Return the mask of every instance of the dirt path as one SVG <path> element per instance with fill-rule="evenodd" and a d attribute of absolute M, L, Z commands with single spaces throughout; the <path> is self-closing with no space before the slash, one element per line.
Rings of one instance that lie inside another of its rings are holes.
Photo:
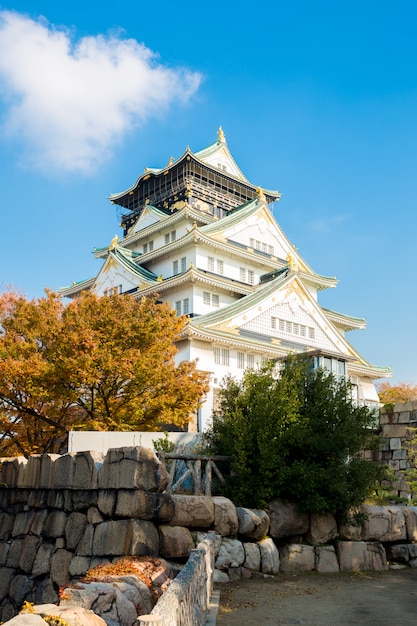
<path fill-rule="evenodd" d="M 280 575 L 266 579 L 259 577 L 226 584 L 221 587 L 221 598 L 217 621 L 218 626 L 282 626 L 295 625 L 318 626 L 411 626 L 417 624 L 417 568 L 379 573 L 372 572 L 331 574 L 306 573 L 297 575 Z"/>

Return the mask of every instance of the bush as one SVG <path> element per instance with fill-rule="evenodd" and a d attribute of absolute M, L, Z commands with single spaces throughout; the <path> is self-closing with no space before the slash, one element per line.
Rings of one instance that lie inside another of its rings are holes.
<path fill-rule="evenodd" d="M 375 413 L 367 407 L 355 405 L 351 399 L 351 387 L 349 382 L 337 379 L 325 370 L 313 370 L 308 359 L 292 358 L 282 368 L 278 377 L 276 367 L 270 362 L 258 370 L 247 370 L 242 380 L 237 381 L 231 377 L 226 378 L 220 391 L 218 410 L 214 413 L 212 426 L 205 438 L 211 453 L 232 456 L 225 493 L 238 505 L 261 508 L 274 496 L 297 502 L 301 511 L 340 514 L 362 503 L 381 475 L 382 467 L 362 459 L 361 450 L 375 447 L 379 443 L 371 428 L 375 420 Z"/>

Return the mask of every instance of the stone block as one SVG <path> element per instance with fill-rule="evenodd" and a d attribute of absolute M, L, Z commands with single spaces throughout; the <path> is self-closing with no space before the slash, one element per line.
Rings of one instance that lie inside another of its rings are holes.
<path fill-rule="evenodd" d="M 94 451 L 83 451 L 77 453 L 75 457 L 73 481 L 72 488 L 78 490 L 96 490 L 98 487 L 98 475 L 102 467 L 104 460 L 104 455 L 102 452 Z"/>
<path fill-rule="evenodd" d="M 93 547 L 94 531 L 95 527 L 90 523 L 86 528 L 83 536 L 80 542 L 77 547 L 76 552 L 77 556 L 87 557 L 91 557 L 93 554 Z"/>
<path fill-rule="evenodd" d="M 169 559 L 188 557 L 191 551 L 194 547 L 194 543 L 190 532 L 187 528 L 179 526 L 159 525 L 159 552 L 160 556 Z"/>
<path fill-rule="evenodd" d="M 32 569 L 41 539 L 33 535 L 27 535 L 23 540 L 19 562 L 19 567 L 24 573 L 28 574 L 32 574 Z"/>
<path fill-rule="evenodd" d="M 218 569 L 214 569 L 213 572 L 213 583 L 226 583 L 230 582 L 230 580 L 228 574 L 224 571 Z M 416 561 L 417 563 L 417 558 Z"/>
<path fill-rule="evenodd" d="M 100 523 L 105 520 L 104 519 L 101 513 L 98 508 L 99 507 L 90 507 L 87 512 L 87 520 L 89 524 L 96 524 Z"/>
<path fill-rule="evenodd" d="M 32 601 L 32 593 L 34 585 L 33 581 L 29 577 L 24 575 L 18 574 L 11 579 L 9 589 L 9 596 L 14 602 L 16 606 L 20 607 L 24 601 Z"/>
<path fill-rule="evenodd" d="M 403 512 L 403 507 L 397 506 L 386 506 L 364 505 L 362 509 L 368 519 L 364 522 L 363 529 L 363 539 L 367 541 L 374 540 L 384 542 L 404 541 L 407 537 L 405 519 Z"/>
<path fill-rule="evenodd" d="M 266 537 L 269 531 L 270 519 L 266 511 L 258 509 L 250 509 L 242 507 L 237 507 L 238 523 L 239 523 L 238 530 L 238 534 L 248 538 L 257 540 L 258 541 Z"/>
<path fill-rule="evenodd" d="M 12 578 L 16 572 L 16 570 L 12 568 L 6 567 L 0 567 L 0 603 L 8 594 L 9 588 Z"/>
<path fill-rule="evenodd" d="M 179 525 L 179 526 L 208 528 L 214 523 L 214 505 L 211 497 L 205 496 L 201 496 L 181 495 L 175 494 L 172 496 L 174 508 L 174 513 L 170 523 L 173 525 Z"/>
<path fill-rule="evenodd" d="M 245 557 L 245 553 L 242 542 L 236 539 L 225 537 L 222 540 L 218 554 L 215 563 L 215 567 L 218 569 L 226 569 L 230 567 L 238 567 L 244 563 Z"/>
<path fill-rule="evenodd" d="M 231 500 L 221 496 L 211 497 L 214 505 L 214 531 L 222 536 L 236 535 L 238 530 L 238 517 L 235 506 Z"/>
<path fill-rule="evenodd" d="M 48 577 L 35 583 L 34 596 L 34 601 L 36 605 L 50 603 L 59 604 L 59 599 L 58 594 L 50 578 Z M 71 626 L 76 626 L 75 624 Z"/>
<path fill-rule="evenodd" d="M 73 510 L 82 511 L 86 511 L 93 506 L 96 506 L 98 501 L 98 490 L 86 490 L 78 489 L 71 492 L 72 506 Z"/>
<path fill-rule="evenodd" d="M 340 571 L 382 571 L 388 569 L 386 554 L 383 545 L 379 543 L 367 542 L 361 541 L 357 542 L 341 541 L 336 544 L 336 549 L 340 567 Z"/>
<path fill-rule="evenodd" d="M 334 546 L 320 546 L 315 548 L 315 566 L 316 570 L 320 573 L 335 573 L 339 572 L 339 564 L 337 559 L 336 552 Z"/>
<path fill-rule="evenodd" d="M 44 542 L 39 547 L 37 551 L 32 570 L 32 575 L 36 577 L 48 574 L 50 571 L 50 564 L 52 555 L 54 548 L 52 544 Z"/>
<path fill-rule="evenodd" d="M 57 490 L 67 489 L 70 490 L 72 489 L 75 470 L 75 465 L 76 453 L 70 452 L 59 457 L 54 463 L 55 471 L 53 488 Z"/>
<path fill-rule="evenodd" d="M 407 451 L 402 449 L 396 449 L 398 450 L 394 450 L 392 454 L 392 459 L 395 460 L 406 460 L 407 456 Z"/>
<path fill-rule="evenodd" d="M 274 538 L 282 538 L 303 535 L 308 531 L 309 525 L 309 515 L 305 513 L 300 513 L 295 504 L 287 502 L 277 498 L 273 500 L 269 503 L 268 511 L 270 519 L 270 527 L 269 534 Z"/>
<path fill-rule="evenodd" d="M 234 581 L 239 580 L 242 576 L 240 567 L 229 567 L 227 571 L 229 578 L 230 582 Z"/>
<path fill-rule="evenodd" d="M 14 523 L 14 515 L 4 512 L 0 513 L 0 540 L 8 540 L 11 535 Z"/>
<path fill-rule="evenodd" d="M 261 563 L 261 558 L 260 549 L 258 543 L 245 542 L 243 545 L 245 554 L 244 567 L 249 569 L 253 571 L 260 571 Z"/>
<path fill-rule="evenodd" d="M 314 513 L 310 515 L 310 524 L 309 529 L 305 537 L 306 541 L 314 546 L 331 542 L 338 536 L 338 532 L 336 520 L 332 514 L 320 514 Z"/>
<path fill-rule="evenodd" d="M 4 567 L 6 565 L 9 551 L 10 547 L 9 543 L 4 541 L 0 543 L 0 568 Z"/>
<path fill-rule="evenodd" d="M 153 450 L 139 446 L 133 446 L 108 450 L 99 473 L 99 479 L 98 483 L 100 489 L 110 489 L 114 488 L 123 489 L 141 489 L 147 491 L 163 491 L 168 484 L 169 476 L 164 466 L 153 451 Z"/>
<path fill-rule="evenodd" d="M 159 537 L 157 529 L 151 521 L 131 519 L 129 520 L 109 521 L 98 524 L 95 528 L 92 546 L 92 556 L 121 556 L 142 555 L 157 556 L 159 552 Z M 81 555 L 77 549 L 77 554 Z"/>
<path fill-rule="evenodd" d="M 261 558 L 261 566 L 260 571 L 265 574 L 273 575 L 278 573 L 280 569 L 280 556 L 277 548 L 274 542 L 271 538 L 265 538 L 258 542 Z"/>
<path fill-rule="evenodd" d="M 53 582 L 60 587 L 66 584 L 70 580 L 69 567 L 74 554 L 64 549 L 57 549 L 52 555 L 51 560 L 51 564 L 50 577 Z"/>
<path fill-rule="evenodd" d="M 279 548 L 280 564 L 280 571 L 287 573 L 295 573 L 305 571 L 311 571 L 315 569 L 315 551 L 313 546 L 300 544 L 290 544 L 288 545 L 284 545 Z"/>
<path fill-rule="evenodd" d="M 76 577 L 84 576 L 90 567 L 91 559 L 88 557 L 74 556 L 71 561 L 69 567 L 69 573 L 71 578 Z"/>
<path fill-rule="evenodd" d="M 107 517 L 113 518 L 114 517 L 117 500 L 118 495 L 116 489 L 100 489 L 98 493 L 97 507 L 100 513 Z"/>
<path fill-rule="evenodd" d="M 19 475 L 19 487 L 26 489 L 39 489 L 40 487 L 41 468 L 42 460 L 42 455 L 38 454 L 29 456 L 26 466 L 22 467 L 21 478 Z"/>
<path fill-rule="evenodd" d="M 54 510 L 49 513 L 44 526 L 43 532 L 43 536 L 49 538 L 64 537 L 65 527 L 68 519 L 67 514 L 63 511 L 58 510 Z"/>
<path fill-rule="evenodd" d="M 50 489 L 54 488 L 55 463 L 56 459 L 60 458 L 59 454 L 46 453 L 41 455 L 40 460 L 40 468 L 39 489 Z"/>
<path fill-rule="evenodd" d="M 402 508 L 403 514 L 405 519 L 407 540 L 410 542 L 417 542 L 417 506 L 407 506 Z"/>
<path fill-rule="evenodd" d="M 80 606 L 63 606 L 61 601 L 60 606 L 56 606 L 51 604 L 46 604 L 32 607 L 36 614 L 32 614 L 32 617 L 38 617 L 42 616 L 42 619 L 50 615 L 55 615 L 58 623 L 70 626 L 99 626 L 114 625 L 110 619 L 107 623 L 104 619 L 90 610 Z M 114 624 L 120 624 L 120 626 L 127 626 L 128 622 L 124 622 L 120 619 L 119 621 L 115 620 Z M 29 623 L 25 626 L 37 626 L 37 623 Z"/>
<path fill-rule="evenodd" d="M 67 550 L 75 550 L 82 538 L 84 534 L 85 529 L 87 525 L 87 515 L 80 512 L 74 511 L 69 515 L 68 520 L 65 527 L 65 542 Z"/>
<path fill-rule="evenodd" d="M 402 446 L 401 438 L 397 437 L 391 437 L 389 442 L 390 448 L 391 451 L 398 450 L 399 450 L 403 447 Z"/>
<path fill-rule="evenodd" d="M 19 566 L 20 556 L 23 543 L 23 539 L 19 538 L 20 539 L 15 539 L 11 542 L 7 558 L 6 566 L 10 568 L 15 568 L 16 570 Z"/>
<path fill-rule="evenodd" d="M 141 490 L 119 490 L 117 493 L 117 500 L 114 512 L 114 516 L 119 517 L 129 517 L 138 518 L 146 520 L 152 520 L 159 523 L 170 522 L 174 514 L 174 503 L 171 495 Z"/>

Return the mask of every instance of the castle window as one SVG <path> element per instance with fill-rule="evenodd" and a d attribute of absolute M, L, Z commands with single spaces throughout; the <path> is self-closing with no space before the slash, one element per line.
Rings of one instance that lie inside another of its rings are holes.
<path fill-rule="evenodd" d="M 178 270 L 178 260 L 174 260 L 176 261 L 173 261 L 173 275 L 175 275 L 179 273 Z"/>
<path fill-rule="evenodd" d="M 224 264 L 222 260 L 217 260 L 217 273 L 223 275 L 224 271 Z"/>
<path fill-rule="evenodd" d="M 219 295 L 217 294 L 212 294 L 212 306 L 218 308 L 219 306 Z"/>
<path fill-rule="evenodd" d="M 169 233 L 166 233 L 165 236 L 165 244 L 169 244 L 170 240 L 170 236 Z"/>
<path fill-rule="evenodd" d="M 254 272 L 252 270 L 248 270 L 248 283 L 252 285 L 254 284 Z"/>
<path fill-rule="evenodd" d="M 182 257 L 181 260 L 181 272 L 185 272 L 186 270 L 186 257 Z"/>
<path fill-rule="evenodd" d="M 237 355 L 237 367 L 240 369 L 244 369 L 245 367 L 245 354 L 241 352 L 238 352 Z"/>
<path fill-rule="evenodd" d="M 230 350 L 222 348 L 216 347 L 214 349 L 214 358 L 215 364 L 227 366 L 229 365 L 229 351 Z"/>
<path fill-rule="evenodd" d="M 207 262 L 207 267 L 208 271 L 213 272 L 214 272 L 214 258 L 212 257 L 208 257 Z"/>
<path fill-rule="evenodd" d="M 203 292 L 203 304 L 206 305 L 210 305 L 211 303 L 211 294 L 208 292 Z"/>
<path fill-rule="evenodd" d="M 175 305 L 175 309 L 177 313 L 178 316 L 181 316 L 182 313 L 181 300 L 177 301 L 176 301 Z"/>
<path fill-rule="evenodd" d="M 188 315 L 189 313 L 189 298 L 185 298 L 183 301 L 183 313 L 184 315 Z"/>
<path fill-rule="evenodd" d="M 240 281 L 242 282 L 246 282 L 246 269 L 241 267 L 240 270 Z"/>

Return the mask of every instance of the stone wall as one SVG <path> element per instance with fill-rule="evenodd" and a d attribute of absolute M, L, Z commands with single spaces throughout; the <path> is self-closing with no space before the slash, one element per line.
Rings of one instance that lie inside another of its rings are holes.
<path fill-rule="evenodd" d="M 105 456 L 95 452 L 82 452 L 63 455 L 44 455 L 3 460 L 0 472 L 0 483 L 5 485 L 0 491 L 0 620 L 5 621 L 16 615 L 25 600 L 36 604 L 59 603 L 59 589 L 84 575 L 90 567 L 125 556 L 150 555 L 176 561 L 185 560 L 208 530 L 216 532 L 215 579 L 224 581 L 258 572 L 265 574 L 314 569 L 322 573 L 368 569 L 386 569 L 390 561 L 413 567 L 417 565 L 417 507 L 363 507 L 367 521 L 361 526 L 340 526 L 332 516 L 299 515 L 295 506 L 276 500 L 271 502 L 268 511 L 254 510 L 234 506 L 230 500 L 220 496 L 214 497 L 164 494 L 169 475 L 152 450 L 140 447 L 110 449 Z"/>
<path fill-rule="evenodd" d="M 394 471 L 397 478 L 391 485 L 385 484 L 392 490 L 393 494 L 399 497 L 408 499 L 412 496 L 409 486 L 405 481 L 404 472 L 410 466 L 407 457 L 406 444 L 410 437 L 410 429 L 417 427 L 417 401 L 394 404 L 392 412 L 383 412 L 380 416 L 380 435 L 383 440 L 383 444 L 379 450 L 366 453 L 366 457 L 376 462 L 387 466 Z"/>

